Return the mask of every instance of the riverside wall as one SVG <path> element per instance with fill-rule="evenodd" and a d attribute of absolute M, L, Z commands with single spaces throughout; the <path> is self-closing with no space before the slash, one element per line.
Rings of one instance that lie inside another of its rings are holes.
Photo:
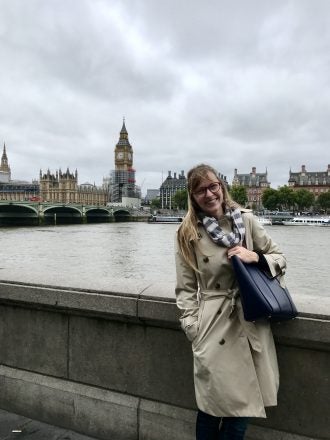
<path fill-rule="evenodd" d="M 0 280 L 0 408 L 101 439 L 132 440 L 194 440 L 195 407 L 191 348 L 178 324 L 178 311 L 175 305 L 174 285 L 133 280 L 114 280 L 107 290 L 97 290 L 92 287 L 50 286 Z M 326 297 L 311 297 L 304 295 L 294 299 L 301 314 L 293 321 L 273 325 L 279 361 L 281 378 L 278 406 L 267 411 L 267 420 L 252 419 L 247 438 L 255 440 L 285 440 L 330 439 L 330 300 Z"/>

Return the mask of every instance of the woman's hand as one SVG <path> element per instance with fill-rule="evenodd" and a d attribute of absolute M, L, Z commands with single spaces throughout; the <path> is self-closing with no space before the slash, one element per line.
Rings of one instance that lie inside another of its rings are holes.
<path fill-rule="evenodd" d="M 256 263 L 259 261 L 259 257 L 257 253 L 253 251 L 251 251 L 242 246 L 237 245 L 237 246 L 228 249 L 228 258 L 230 259 L 233 255 L 237 255 L 243 262 L 248 263 Z"/>

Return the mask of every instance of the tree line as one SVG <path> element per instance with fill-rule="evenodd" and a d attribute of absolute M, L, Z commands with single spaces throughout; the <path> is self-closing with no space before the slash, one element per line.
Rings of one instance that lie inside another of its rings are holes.
<path fill-rule="evenodd" d="M 316 200 L 314 194 L 307 190 L 302 188 L 297 190 L 294 190 L 286 185 L 284 185 L 277 189 L 267 188 L 262 195 L 262 204 L 264 208 L 269 210 L 290 211 L 313 211 L 318 212 L 322 211 L 328 213 L 330 210 L 330 191 L 325 192 L 320 194 Z M 246 188 L 243 186 L 236 186 L 230 188 L 230 193 L 233 199 L 243 206 L 245 206 L 248 200 Z"/>
<path fill-rule="evenodd" d="M 267 188 L 262 195 L 262 204 L 265 209 L 273 211 L 275 210 L 284 211 L 306 211 L 323 212 L 327 213 L 330 212 L 330 191 L 322 193 L 315 199 L 314 194 L 306 189 L 302 189 L 294 190 L 286 185 L 285 185 L 277 189 Z M 238 185 L 230 187 L 229 190 L 231 197 L 242 206 L 246 206 L 248 201 L 246 187 Z M 188 199 L 187 190 L 178 190 L 173 197 L 171 205 L 173 209 L 187 210 L 188 206 Z M 160 207 L 160 199 L 154 199 L 151 203 L 151 207 L 158 210 Z M 256 206 L 250 206 L 253 210 Z"/>

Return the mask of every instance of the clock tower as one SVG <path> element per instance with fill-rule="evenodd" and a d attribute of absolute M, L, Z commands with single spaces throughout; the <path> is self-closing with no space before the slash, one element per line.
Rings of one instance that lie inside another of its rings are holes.
<path fill-rule="evenodd" d="M 135 183 L 135 170 L 133 167 L 133 150 L 128 139 L 128 133 L 125 124 L 125 119 L 124 119 L 118 143 L 116 144 L 114 152 L 115 156 L 115 170 L 112 172 L 110 182 L 111 180 L 110 200 L 113 202 L 123 202 L 123 197 L 127 201 L 128 199 L 137 198 L 137 189 Z"/>
<path fill-rule="evenodd" d="M 132 169 L 133 163 L 133 151 L 132 147 L 129 142 L 128 137 L 128 133 L 125 124 L 125 119 L 124 119 L 122 128 L 120 132 L 120 137 L 118 142 L 115 148 L 115 169 L 119 171 L 127 171 Z"/>
<path fill-rule="evenodd" d="M 9 165 L 7 156 L 6 151 L 6 147 L 4 143 L 3 149 L 3 153 L 1 158 L 0 171 L 0 182 L 4 182 L 6 183 L 10 182 L 11 178 L 11 170 Z"/>

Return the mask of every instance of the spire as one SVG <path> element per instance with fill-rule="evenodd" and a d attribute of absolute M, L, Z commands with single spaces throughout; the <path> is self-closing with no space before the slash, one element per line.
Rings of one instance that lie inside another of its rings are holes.
<path fill-rule="evenodd" d="M 125 124 L 125 117 L 123 117 L 123 123 L 122 128 L 120 134 L 124 134 L 128 135 L 128 134 Z"/>
<path fill-rule="evenodd" d="M 1 158 L 0 171 L 8 173 L 10 173 L 10 168 L 8 164 L 8 158 L 6 153 L 6 149 L 5 142 L 3 148 L 3 153 Z"/>
<path fill-rule="evenodd" d="M 131 149 L 132 148 L 129 142 L 128 137 L 128 133 L 125 124 L 125 118 L 123 118 L 123 124 L 120 133 L 119 141 L 116 146 L 122 146 L 120 147 L 126 146 Z"/>

